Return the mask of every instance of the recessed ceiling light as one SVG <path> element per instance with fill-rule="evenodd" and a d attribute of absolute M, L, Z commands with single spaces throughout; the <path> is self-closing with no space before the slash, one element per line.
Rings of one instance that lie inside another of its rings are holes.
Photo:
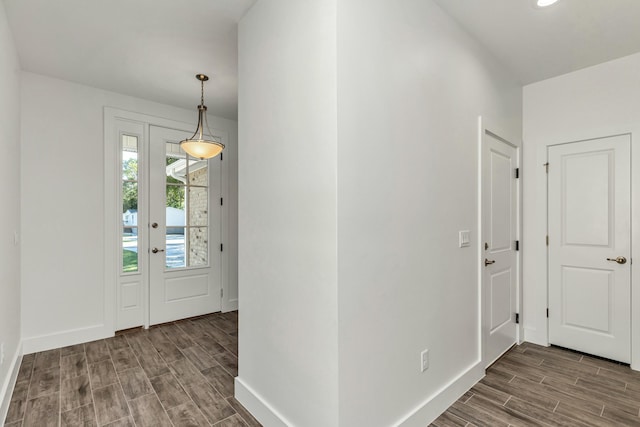
<path fill-rule="evenodd" d="M 538 7 L 545 7 L 550 6 L 557 2 L 559 0 L 537 0 L 537 3 L 536 3 Z"/>

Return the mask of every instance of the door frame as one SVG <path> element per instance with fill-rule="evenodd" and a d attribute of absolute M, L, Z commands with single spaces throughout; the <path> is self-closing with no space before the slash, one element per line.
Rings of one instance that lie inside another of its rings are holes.
<path fill-rule="evenodd" d="M 540 236 L 538 247 L 544 249 L 536 251 L 535 260 L 546 267 L 544 286 L 537 288 L 536 304 L 540 309 L 537 314 L 541 316 L 542 321 L 537 321 L 536 326 L 543 326 L 539 332 L 538 328 L 526 332 L 531 341 L 541 345 L 549 346 L 549 320 L 542 311 L 548 309 L 550 280 L 549 273 L 549 248 L 544 241 L 549 231 L 549 199 L 548 176 L 544 165 L 549 162 L 548 154 L 549 147 L 617 136 L 629 135 L 630 139 L 631 165 L 631 252 L 630 256 L 631 316 L 631 369 L 640 371 L 640 327 L 633 327 L 640 317 L 640 292 L 633 291 L 640 288 L 640 278 L 636 273 L 637 268 L 632 261 L 636 249 L 640 249 L 640 219 L 633 214 L 640 211 L 640 197 L 635 196 L 634 189 L 640 189 L 640 150 L 634 150 L 634 135 L 640 135 L 640 128 L 604 128 L 597 131 L 586 132 L 582 131 L 564 135 L 558 135 L 553 139 L 538 147 L 537 157 L 540 168 L 536 174 L 539 178 L 537 183 L 539 191 L 544 188 L 539 213 L 542 209 L 544 213 L 544 235 Z M 543 182 L 543 186 L 539 185 Z"/>
<path fill-rule="evenodd" d="M 486 116 L 478 116 L 478 123 L 478 225 L 477 259 L 478 285 L 478 332 L 480 337 L 479 358 L 485 368 L 488 361 L 485 356 L 486 340 L 483 328 L 483 320 L 485 311 L 483 289 L 484 267 L 484 250 L 483 243 L 486 241 L 483 228 L 483 211 L 482 207 L 483 195 L 483 171 L 484 165 L 482 159 L 485 146 L 485 136 L 490 134 L 516 149 L 516 161 L 520 174 L 516 184 L 516 234 L 521 246 L 516 255 L 516 289 L 517 293 L 516 300 L 516 312 L 519 313 L 520 319 L 517 329 L 516 340 L 517 344 L 521 344 L 524 336 L 524 324 L 522 278 L 522 256 L 523 252 L 522 229 L 522 205 L 523 201 L 522 192 L 523 171 L 522 166 L 522 138 L 507 131 L 506 127 L 500 126 L 500 122 Z"/>
<path fill-rule="evenodd" d="M 169 128 L 191 133 L 196 126 L 196 122 L 184 122 L 111 107 L 104 107 L 104 249 L 104 279 L 105 325 L 112 333 L 117 330 L 118 309 L 117 304 L 117 289 L 120 279 L 120 261 L 121 243 L 120 232 L 122 215 L 119 197 L 120 191 L 121 170 L 117 160 L 121 157 L 119 139 L 121 124 L 132 125 L 142 129 L 140 146 L 149 147 L 150 127 L 155 126 Z M 229 311 L 229 281 L 230 259 L 228 251 L 221 251 L 221 262 L 220 281 L 223 294 L 221 298 L 221 311 Z M 229 228 L 229 203 L 224 203 L 221 208 L 221 243 L 228 242 Z M 146 286 L 142 286 L 142 294 L 143 314 L 142 325 L 145 329 L 149 327 L 149 290 L 147 277 Z M 229 194 L 228 161 L 221 161 L 221 196 L 228 199 Z M 228 132 L 216 129 L 211 129 L 225 145 L 228 144 L 229 138 Z M 139 227 L 148 222 L 148 218 L 143 218 L 144 223 L 138 220 Z M 148 187 L 146 179 L 140 185 Z M 215 248 L 216 243 L 211 241 L 211 249 Z M 142 273 L 148 276 L 148 270 Z"/>

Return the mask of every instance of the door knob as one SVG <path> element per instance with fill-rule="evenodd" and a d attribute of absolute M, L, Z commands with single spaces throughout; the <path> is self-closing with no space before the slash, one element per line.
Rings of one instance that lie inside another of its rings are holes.
<path fill-rule="evenodd" d="M 628 261 L 627 260 L 626 258 L 622 256 L 618 256 L 617 258 L 607 258 L 607 261 L 617 262 L 619 264 L 624 264 Z"/>
<path fill-rule="evenodd" d="M 156 229 L 158 227 L 158 223 L 155 222 L 151 224 L 152 228 Z"/>
<path fill-rule="evenodd" d="M 155 247 L 152 249 L 152 253 L 164 252 L 166 250 L 164 249 L 159 249 Z"/>
<path fill-rule="evenodd" d="M 485 259 L 484 263 L 485 265 L 486 266 L 491 265 L 495 263 L 495 260 L 491 260 Z"/>

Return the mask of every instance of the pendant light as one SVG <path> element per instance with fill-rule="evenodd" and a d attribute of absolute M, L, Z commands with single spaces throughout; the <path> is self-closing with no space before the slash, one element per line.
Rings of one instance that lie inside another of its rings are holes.
<path fill-rule="evenodd" d="M 536 2 L 536 6 L 540 8 L 542 8 L 550 6 L 556 3 L 559 0 L 537 0 Z"/>
<path fill-rule="evenodd" d="M 204 104 L 204 82 L 208 80 L 208 76 L 201 74 L 197 74 L 196 77 L 201 83 L 201 102 L 198 106 L 198 122 L 196 131 L 191 137 L 180 142 L 180 147 L 191 156 L 202 160 L 214 157 L 221 153 L 225 146 L 220 142 L 213 140 L 211 136 L 212 134 L 208 126 L 206 113 L 207 108 Z M 205 127 L 209 134 L 204 134 Z"/>

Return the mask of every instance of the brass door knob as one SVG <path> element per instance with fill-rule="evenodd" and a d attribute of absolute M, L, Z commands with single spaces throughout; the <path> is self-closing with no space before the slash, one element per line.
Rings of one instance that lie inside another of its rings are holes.
<path fill-rule="evenodd" d="M 484 263 L 485 265 L 486 266 L 491 265 L 495 263 L 495 260 L 491 260 L 485 259 Z"/>
<path fill-rule="evenodd" d="M 607 258 L 607 261 L 617 262 L 619 264 L 626 264 L 627 260 L 626 258 L 622 256 L 618 256 L 617 258 Z"/>
<path fill-rule="evenodd" d="M 164 249 L 159 249 L 155 247 L 151 250 L 153 254 L 154 253 L 163 252 L 166 250 Z"/>

